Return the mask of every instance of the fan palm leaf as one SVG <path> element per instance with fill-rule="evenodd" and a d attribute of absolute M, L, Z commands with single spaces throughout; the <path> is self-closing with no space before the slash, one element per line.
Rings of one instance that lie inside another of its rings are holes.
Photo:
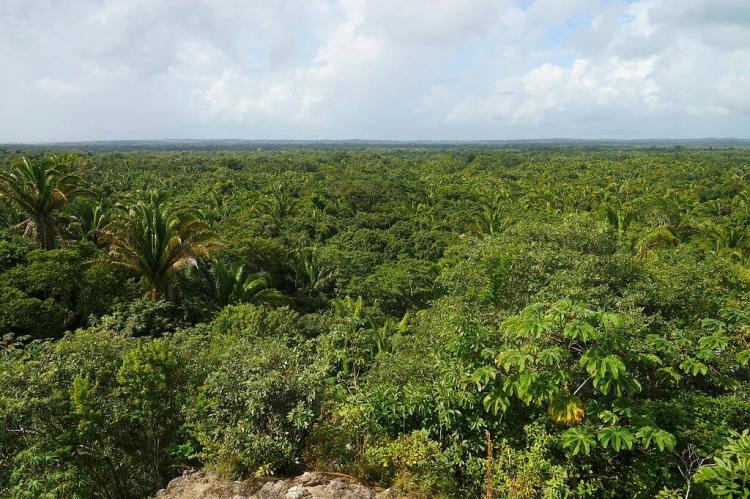
<path fill-rule="evenodd" d="M 219 261 L 213 261 L 209 270 L 204 275 L 210 280 L 209 287 L 213 300 L 219 309 L 229 305 L 239 303 L 264 304 L 277 304 L 285 301 L 282 293 L 271 287 L 271 279 L 269 274 L 265 272 L 253 273 L 246 275 L 244 266 L 237 262 L 228 267 Z"/>
<path fill-rule="evenodd" d="M 73 155 L 52 155 L 40 161 L 30 161 L 24 157 L 21 162 L 6 169 L 0 170 L 0 196 L 22 212 L 24 219 L 17 227 L 27 235 L 33 236 L 38 245 L 45 249 L 55 249 L 58 233 L 58 224 L 60 213 L 73 198 L 87 192 L 82 186 L 85 161 Z"/>
<path fill-rule="evenodd" d="M 80 234 L 86 239 L 96 243 L 100 240 L 102 234 L 110 219 L 109 215 L 106 211 L 102 203 L 84 203 L 72 205 L 69 209 L 69 213 L 66 216 L 69 231 Z"/>
<path fill-rule="evenodd" d="M 190 265 L 194 265 L 198 258 L 207 259 L 220 246 L 206 224 L 191 217 L 185 213 L 174 211 L 161 194 L 151 191 L 140 201 L 125 208 L 125 213 L 111 222 L 104 231 L 104 240 L 110 244 L 110 260 L 112 264 L 142 276 L 148 290 L 148 295 L 154 298 L 159 298 L 167 295 L 176 272 Z"/>

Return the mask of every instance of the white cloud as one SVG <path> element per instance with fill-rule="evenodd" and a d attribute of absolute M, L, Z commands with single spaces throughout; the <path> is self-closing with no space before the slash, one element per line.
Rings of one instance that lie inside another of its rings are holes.
<path fill-rule="evenodd" d="M 703 2 L 692 0 L 684 3 L 684 11 L 673 2 L 650 0 L 602 8 L 591 20 L 590 28 L 577 31 L 573 44 L 575 59 L 567 64 L 542 63 L 521 74 L 497 79 L 494 90 L 484 95 L 470 95 L 455 105 L 446 119 L 448 123 L 472 126 L 482 123 L 488 128 L 510 124 L 504 128 L 533 134 L 598 137 L 609 135 L 631 137 L 652 135 L 673 136 L 688 133 L 693 136 L 747 136 L 746 127 L 750 122 L 750 93 L 748 86 L 750 47 L 750 33 L 750 4 L 731 1 Z M 720 11 L 725 8 L 734 12 L 732 20 Z M 707 117 L 722 117 L 724 123 L 706 119 Z M 717 43 L 717 33 L 722 33 L 721 43 Z"/>
<path fill-rule="evenodd" d="M 365 0 L 344 0 L 341 5 L 349 18 L 357 22 L 363 30 L 367 30 L 392 42 L 408 44 L 434 44 L 442 46 L 458 43 L 470 38 L 480 37 L 499 26 L 508 27 L 508 21 L 519 11 L 512 2 L 504 0 L 442 0 L 420 1 L 382 0 L 377 1 Z"/>
<path fill-rule="evenodd" d="M 596 65 L 587 59 L 576 59 L 569 68 L 546 63 L 531 70 L 522 76 L 498 80 L 494 93 L 485 99 L 469 99 L 459 104 L 448 116 L 447 121 L 458 123 L 471 123 L 497 120 L 523 125 L 537 125 L 549 119 L 555 122 L 565 121 L 572 123 L 587 119 L 592 115 L 634 111 L 638 115 L 651 112 L 660 105 L 660 88 L 652 78 L 653 70 L 656 62 L 654 58 L 639 60 L 623 60 L 613 57 Z"/>
<path fill-rule="evenodd" d="M 319 48 L 307 65 L 282 71 L 254 72 L 239 68 L 222 70 L 213 77 L 206 78 L 212 69 L 192 61 L 188 63 L 194 71 L 184 71 L 181 77 L 196 84 L 196 92 L 206 118 L 241 123 L 249 119 L 266 121 L 283 120 L 293 125 L 320 125 L 332 117 L 329 109 L 353 90 L 367 88 L 371 68 L 380 64 L 383 58 L 382 45 L 377 38 L 359 32 L 356 23 L 349 22 L 340 26 Z"/>
<path fill-rule="evenodd" d="M 750 125 L 750 4 L 745 0 L 525 0 L 280 0 L 274 3 L 263 0 L 0 0 L 0 54 L 4 76 L 0 81 L 0 142 L 121 138 L 201 137 L 292 138 L 507 138 L 563 136 L 747 136 Z"/>

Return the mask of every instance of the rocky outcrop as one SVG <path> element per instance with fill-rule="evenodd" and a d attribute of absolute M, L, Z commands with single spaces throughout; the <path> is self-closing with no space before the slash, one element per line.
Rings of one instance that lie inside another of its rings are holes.
<path fill-rule="evenodd" d="M 214 473 L 196 472 L 187 472 L 169 482 L 168 486 L 156 493 L 156 497 L 160 499 L 225 499 L 253 497 L 254 493 L 258 491 L 260 487 L 256 481 L 234 481 L 221 479 Z"/>
<path fill-rule="evenodd" d="M 396 496 L 391 491 L 366 487 L 352 477 L 339 474 L 316 472 L 307 472 L 295 478 L 269 481 L 262 484 L 256 480 L 236 481 L 221 479 L 213 473 L 195 472 L 186 472 L 183 476 L 176 478 L 170 482 L 166 489 L 160 490 L 155 496 L 160 499 L 325 499 L 389 499 Z"/>
<path fill-rule="evenodd" d="M 281 480 L 267 483 L 259 490 L 258 499 L 372 499 L 376 499 L 377 495 L 375 491 L 359 483 L 347 476 L 313 472 L 307 472 L 299 477 L 289 480 Z"/>

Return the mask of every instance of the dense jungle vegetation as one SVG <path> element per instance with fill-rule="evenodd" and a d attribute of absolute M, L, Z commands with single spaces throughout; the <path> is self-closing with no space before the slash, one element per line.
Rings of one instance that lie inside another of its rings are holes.
<path fill-rule="evenodd" d="M 749 497 L 750 479 L 750 149 L 650 148 L 318 148 L 247 152 L 145 151 L 80 153 L 0 150 L 0 497 L 147 497 L 187 468 L 207 468 L 232 478 L 292 474 L 308 469 L 340 472 L 398 490 L 403 497 Z"/>

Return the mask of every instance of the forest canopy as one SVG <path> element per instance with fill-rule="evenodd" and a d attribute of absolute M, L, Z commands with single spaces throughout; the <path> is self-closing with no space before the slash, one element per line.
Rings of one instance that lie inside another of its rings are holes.
<path fill-rule="evenodd" d="M 0 149 L 0 497 L 147 497 L 188 468 L 205 468 L 229 478 L 287 476 L 311 469 L 349 474 L 369 484 L 391 487 L 403 497 L 749 497 L 750 481 L 750 150 L 742 148 L 540 147 L 279 147 L 269 151 L 164 151 L 82 152 Z"/>

